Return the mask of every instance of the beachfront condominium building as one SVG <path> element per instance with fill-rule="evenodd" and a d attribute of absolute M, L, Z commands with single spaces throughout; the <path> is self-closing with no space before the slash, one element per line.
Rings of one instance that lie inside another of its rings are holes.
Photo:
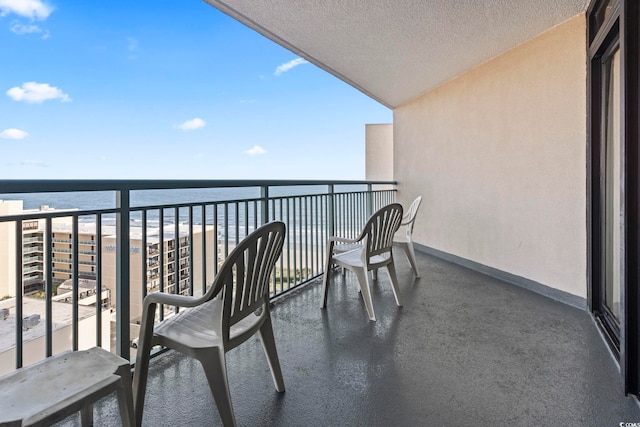
<path fill-rule="evenodd" d="M 22 279 L 20 285 L 16 287 L 17 267 L 17 257 L 19 253 L 16 249 L 16 225 L 11 222 L 0 222 L 0 298 L 14 297 L 19 289 L 27 295 L 43 289 L 45 277 L 45 237 L 44 230 L 45 225 L 43 219 L 23 220 L 20 226 L 22 237 L 21 251 L 22 255 L 22 270 L 21 275 Z M 40 212 L 67 211 L 69 210 L 54 209 L 44 205 L 36 209 L 23 209 L 23 200 L 0 200 L 0 215 L 13 215 L 36 214 Z M 53 273 L 54 283 L 58 284 L 70 277 L 55 269 L 63 269 L 63 265 L 54 266 Z M 67 258 L 68 254 L 64 253 L 64 245 L 58 244 L 59 250 L 56 257 L 60 259 Z M 53 239 L 61 239 L 59 235 L 54 235 Z M 53 219 L 54 223 L 58 223 L 59 219 Z"/>
<path fill-rule="evenodd" d="M 117 278 L 116 237 L 115 224 L 101 224 L 99 232 L 95 222 L 73 222 L 72 217 L 64 215 L 75 210 L 63 210 L 42 206 L 37 209 L 24 210 L 22 200 L 0 201 L 0 215 L 27 215 L 29 219 L 23 219 L 21 223 L 0 222 L 0 309 L 4 315 L 0 322 L 0 374 L 10 371 L 16 358 L 15 331 L 18 313 L 16 294 L 22 294 L 23 354 L 24 362 L 28 364 L 42 359 L 46 353 L 46 318 L 50 312 L 52 329 L 51 352 L 55 354 L 72 348 L 74 292 L 77 288 L 78 349 L 84 349 L 100 343 L 104 348 L 114 350 L 111 342 L 115 334 L 116 321 L 110 313 L 115 311 L 117 292 Z M 213 225 L 205 227 L 193 225 L 191 230 L 174 224 L 163 227 L 146 227 L 145 237 L 141 226 L 130 227 L 130 337 L 137 338 L 144 294 L 159 291 L 189 295 L 201 293 L 204 285 L 212 281 L 221 252 L 218 248 L 219 240 Z M 51 307 L 48 311 L 43 292 L 48 276 L 51 277 L 52 288 Z M 47 220 L 38 217 L 39 213 L 55 214 L 48 229 Z M 98 341 L 96 325 L 98 311 L 102 312 L 100 323 L 100 336 Z M 208 247 L 217 247 L 203 254 L 203 236 Z M 22 258 L 21 273 L 17 260 Z"/>
<path fill-rule="evenodd" d="M 23 220 L 21 225 L 22 235 L 22 282 L 16 287 L 18 271 L 16 244 L 16 225 L 10 222 L 0 223 L 0 298 L 14 297 L 19 288 L 23 294 L 36 294 L 44 289 L 47 273 L 50 269 L 54 295 L 67 290 L 56 291 L 61 284 L 74 278 L 74 267 L 79 281 L 96 283 L 99 273 L 101 289 L 109 290 L 111 307 L 115 304 L 116 286 L 116 241 L 114 225 L 102 224 L 100 236 L 96 230 L 96 222 L 78 222 L 76 231 L 70 217 L 61 216 L 52 219 L 51 232 L 47 231 L 45 220 L 40 218 Z M 131 318 L 135 321 L 141 314 L 143 294 L 160 290 L 171 293 L 189 294 L 192 286 L 196 295 L 202 288 L 202 264 L 206 261 L 207 269 L 205 284 L 211 282 L 215 270 L 214 266 L 219 250 L 208 251 L 203 261 L 202 244 L 190 244 L 201 242 L 203 234 L 211 246 L 220 244 L 212 226 L 204 228 L 194 224 L 191 236 L 185 228 L 172 226 L 163 227 L 147 227 L 143 246 L 143 229 L 134 225 L 130 229 L 131 274 L 130 278 Z M 45 206 L 25 211 L 22 200 L 0 201 L 0 215 L 16 215 L 72 211 L 55 209 Z M 74 244 L 77 245 L 77 265 L 74 265 Z"/>
<path fill-rule="evenodd" d="M 203 228 L 198 225 L 193 225 L 193 241 L 186 230 L 181 227 L 176 236 L 175 226 L 171 225 L 162 230 L 157 227 L 147 229 L 146 245 L 143 245 L 142 228 L 132 226 L 130 234 L 130 317 L 133 324 L 138 321 L 142 313 L 142 302 L 145 294 L 158 291 L 188 295 L 200 295 L 203 283 L 207 284 L 213 281 L 216 265 L 220 260 L 221 250 L 207 250 L 204 257 L 201 244 L 203 236 L 210 246 L 219 246 L 219 240 L 212 225 Z M 102 276 L 105 287 L 109 289 L 112 295 L 116 296 L 116 286 L 117 268 L 115 227 L 107 227 L 108 234 L 103 232 L 102 245 Z M 203 281 L 203 263 L 206 264 L 206 277 Z"/>

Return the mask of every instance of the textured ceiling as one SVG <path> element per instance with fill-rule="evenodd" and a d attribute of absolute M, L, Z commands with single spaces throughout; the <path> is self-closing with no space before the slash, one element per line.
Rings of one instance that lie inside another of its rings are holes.
<path fill-rule="evenodd" d="M 395 108 L 478 65 L 585 11 L 590 0 L 205 0 L 210 4 L 329 72 L 389 107 Z"/>

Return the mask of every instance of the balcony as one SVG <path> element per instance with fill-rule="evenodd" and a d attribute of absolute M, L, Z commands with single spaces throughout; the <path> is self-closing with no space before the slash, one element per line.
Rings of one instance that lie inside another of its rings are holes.
<path fill-rule="evenodd" d="M 23 242 L 26 243 L 42 243 L 44 242 L 42 237 L 40 236 L 36 236 L 38 237 L 27 237 L 23 239 Z"/>
<path fill-rule="evenodd" d="M 257 426 L 356 426 L 415 426 L 424 425 L 469 426 L 515 425 L 520 426 L 612 426 L 640 420 L 640 411 L 631 397 L 623 397 L 616 366 L 589 314 L 526 290 L 424 254 L 417 254 L 422 278 L 415 281 L 401 252 L 396 253 L 398 276 L 405 306 L 397 308 L 385 272 L 371 285 L 378 322 L 369 322 L 353 276 L 334 274 L 326 311 L 319 308 L 321 289 L 319 279 L 274 303 L 272 310 L 276 339 L 287 391 L 281 397 L 274 390 L 269 370 L 257 337 L 228 354 L 228 375 L 238 425 Z M 221 425 L 201 367 L 198 362 L 171 351 L 152 360 L 143 425 L 167 426 L 172 425 Z M 116 397 L 106 399 L 97 407 L 96 425 L 118 425 Z"/>
<path fill-rule="evenodd" d="M 23 249 L 23 254 L 25 255 L 33 253 L 42 253 L 44 250 L 42 246 L 25 246 Z"/>
<path fill-rule="evenodd" d="M 275 393 L 258 340 L 229 354 L 231 391 L 238 420 L 243 425 L 501 425 L 600 425 L 623 420 L 640 420 L 640 412 L 632 399 L 626 397 L 616 374 L 616 366 L 589 313 L 424 254 L 418 254 L 422 278 L 415 281 L 402 254 L 397 254 L 397 268 L 405 306 L 397 309 L 384 271 L 372 289 L 378 322 L 369 322 L 351 274 L 334 276 L 327 311 L 318 307 L 326 237 L 332 234 L 351 236 L 360 229 L 372 209 L 395 199 L 394 183 L 364 183 L 365 189 L 336 191 L 337 183 L 312 183 L 319 188 L 288 189 L 278 196 L 266 181 L 247 184 L 262 189 L 259 197 L 237 200 L 202 201 L 133 207 L 128 198 L 119 207 L 71 213 L 74 228 L 82 217 L 95 216 L 96 228 L 105 223 L 104 233 L 96 233 L 96 293 L 109 287 L 115 322 L 98 312 L 86 320 L 96 337 L 79 336 L 78 328 L 70 328 L 67 342 L 73 350 L 88 344 L 99 345 L 134 361 L 129 344 L 137 336 L 136 311 L 145 293 L 158 290 L 186 294 L 202 293 L 202 276 L 209 281 L 232 246 L 265 218 L 283 220 L 289 229 L 283 255 L 274 272 L 271 290 L 275 333 L 288 391 L 282 398 Z M 201 367 L 190 360 L 168 351 L 153 360 L 145 425 L 220 425 Z M 128 249 L 147 247 L 151 237 L 161 242 L 187 233 L 193 252 L 188 259 L 194 274 L 180 277 L 179 287 L 165 276 L 171 266 L 164 270 L 156 286 L 147 284 L 149 254 Z M 115 399 L 106 399 L 97 407 L 96 424 L 109 425 L 118 422 Z M 18 214 L 0 217 L 0 225 L 7 222 L 10 227 L 36 216 L 45 220 L 70 213 L 53 211 L 34 214 Z M 7 367 L 16 360 L 30 360 L 21 327 L 13 329 L 18 357 L 10 357 Z M 54 353 L 53 322 L 45 318 L 43 328 L 43 357 Z M 99 183 L 73 182 L 76 187 L 105 185 L 118 190 L 121 198 L 128 181 Z M 113 251 L 101 243 L 103 236 L 116 234 L 125 250 Z M 211 183 L 153 182 L 144 186 L 205 186 Z M 44 309 L 54 304 L 51 286 L 45 286 Z M 122 231 L 122 224 L 142 224 L 138 233 Z M 116 269 L 104 274 L 112 257 L 120 259 Z M 165 226 L 148 230 L 147 223 L 152 217 Z M 140 257 L 139 271 L 133 271 L 130 260 Z M 71 325 L 81 322 L 76 311 L 70 315 Z M 178 220 L 185 210 L 192 222 L 182 223 Z M 123 277 L 145 278 L 139 286 Z M 69 298 L 74 306 L 81 304 L 79 294 Z M 197 236 L 197 226 L 211 232 Z M 17 194 L 22 187 L 19 181 L 12 184 Z M 56 184 L 42 182 L 42 191 Z M 15 296 L 18 306 L 27 298 Z M 45 226 L 44 235 L 50 237 L 52 230 Z M 54 283 L 53 277 L 44 277 L 45 283 Z M 160 316 L 172 314 L 167 306 Z M 375 184 L 392 189 L 372 189 Z"/>
<path fill-rule="evenodd" d="M 24 223 L 34 221 L 42 222 L 41 237 L 44 241 L 95 242 L 91 260 L 80 259 L 79 255 L 87 253 L 81 246 L 63 248 L 43 246 L 42 260 L 43 282 L 48 283 L 42 296 L 43 311 L 53 311 L 55 286 L 60 281 L 70 279 L 79 282 L 72 287 L 78 288 L 81 279 L 92 279 L 96 294 L 107 288 L 114 294 L 110 307 L 115 314 L 114 322 L 106 325 L 114 338 L 107 347 L 129 359 L 129 343 L 139 333 L 135 321 L 139 318 L 142 299 L 146 293 L 148 280 L 158 280 L 150 287 L 161 291 L 201 294 L 205 283 L 210 283 L 223 259 L 241 239 L 261 224 L 272 219 L 284 220 L 289 229 L 285 250 L 273 277 L 271 295 L 275 297 L 321 274 L 326 237 L 334 232 L 352 232 L 363 223 L 371 210 L 394 199 L 395 193 L 392 182 L 246 181 L 152 181 L 142 182 L 120 181 L 97 181 L 42 182 L 4 181 L 2 190 L 11 193 L 66 192 L 82 191 L 82 200 L 90 200 L 92 191 L 113 191 L 113 205 L 91 209 L 31 211 L 10 212 L 0 218 L 0 230 L 21 229 Z M 15 356 L 8 354 L 4 371 L 55 353 L 54 322 L 49 320 L 38 337 L 45 351 L 32 357 L 24 352 L 32 336 L 26 338 L 18 332 L 9 332 L 5 343 L 0 343 L 0 357 L 8 351 L 15 351 Z M 93 320 L 95 330 L 85 337 L 74 327 L 65 341 L 71 350 L 91 344 L 107 346 L 99 336 L 103 317 L 98 313 Z M 158 198 L 148 196 L 156 189 L 173 190 L 180 194 L 193 190 L 204 191 L 192 201 L 160 204 Z M 0 283 L 0 295 L 8 297 L 17 313 L 24 304 L 23 293 L 11 278 Z M 209 199 L 202 195 L 208 191 L 225 189 L 236 186 L 241 197 Z M 29 266 L 5 260 L 6 268 L 15 270 L 14 278 L 29 273 Z M 24 243 L 32 237 L 24 233 L 16 243 L 5 242 L 10 250 L 24 249 Z M 153 201 L 153 205 L 136 203 L 136 192 Z M 74 305 L 90 304 L 78 295 L 70 295 Z M 68 321 L 74 326 L 80 321 L 74 311 Z M 70 232 L 62 237 L 55 233 L 62 226 Z M 176 261 L 176 245 L 180 246 L 181 262 Z M 89 265 L 94 271 L 83 271 Z M 140 249 L 149 247 L 149 253 Z"/>

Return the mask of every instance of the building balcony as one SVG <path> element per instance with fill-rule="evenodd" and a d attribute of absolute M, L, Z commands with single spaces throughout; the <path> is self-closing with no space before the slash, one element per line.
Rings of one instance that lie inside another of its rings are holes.
<path fill-rule="evenodd" d="M 73 253 L 73 249 L 63 248 L 59 248 L 55 247 L 51 249 L 53 253 L 64 253 L 69 254 Z M 90 250 L 78 250 L 78 253 L 84 255 L 95 255 L 98 253 L 94 250 L 92 251 Z"/>
<path fill-rule="evenodd" d="M 275 391 L 259 339 L 255 338 L 227 354 L 227 363 L 232 399 L 238 425 L 255 426 L 412 426 L 429 425 L 460 426 L 565 426 L 604 426 L 640 420 L 640 410 L 631 397 L 625 397 L 616 374 L 617 367 L 588 312 L 573 308 L 540 295 L 425 254 L 417 254 L 421 278 L 415 280 L 402 253 L 396 252 L 396 265 L 404 306 L 396 307 L 386 271 L 371 286 L 377 322 L 369 321 L 353 275 L 333 274 L 326 310 L 320 309 L 321 284 L 319 279 L 274 303 L 272 311 L 277 348 L 287 390 L 281 396 Z M 152 359 L 144 415 L 143 425 L 165 426 L 178 425 L 221 425 L 202 367 L 194 360 L 171 351 Z M 119 419 L 116 398 L 106 398 L 96 409 L 96 425 L 117 425 Z M 75 425 L 69 420 L 62 425 Z"/>
<path fill-rule="evenodd" d="M 41 263 L 44 259 L 42 255 L 38 256 L 39 255 L 26 255 L 24 256 L 23 257 L 23 264 L 27 265 L 26 264 L 39 262 Z"/>
<path fill-rule="evenodd" d="M 43 243 L 44 241 L 42 236 L 37 236 L 35 237 L 26 237 L 23 239 L 23 243 Z"/>
<path fill-rule="evenodd" d="M 72 239 L 70 238 L 53 238 L 50 240 L 54 243 L 63 243 L 70 244 L 72 243 Z"/>
<path fill-rule="evenodd" d="M 138 335 L 141 294 L 159 289 L 172 293 L 202 294 L 203 276 L 209 284 L 225 256 L 251 229 L 248 224 L 277 219 L 287 223 L 287 239 L 271 283 L 274 329 L 288 392 L 281 397 L 274 391 L 268 369 L 257 340 L 228 354 L 231 391 L 238 421 L 242 425 L 599 425 L 640 420 L 640 413 L 632 398 L 627 398 L 615 370 L 619 368 L 588 312 L 424 254 L 418 254 L 422 279 L 415 280 L 402 253 L 396 254 L 400 288 L 405 304 L 403 308 L 396 307 L 385 271 L 371 287 L 378 321 L 369 321 L 352 275 L 333 277 L 327 310 L 320 310 L 320 278 L 323 273 L 327 235 L 354 237 L 373 210 L 395 200 L 395 182 L 383 182 L 384 189 L 372 190 L 374 183 L 365 183 L 367 190 L 335 192 L 334 183 L 324 183 L 322 189 L 303 194 L 260 196 L 243 203 L 244 208 L 224 217 L 233 201 L 197 202 L 209 214 L 189 226 L 194 252 L 188 259 L 194 274 L 177 276 L 166 268 L 156 287 L 156 269 L 146 269 L 148 260 L 145 251 L 105 251 L 97 245 L 96 266 L 102 273 L 101 287 L 113 289 L 110 300 L 113 317 L 87 318 L 88 336 L 81 335 L 80 328 L 70 328 L 66 341 L 69 348 L 101 345 L 129 360 L 136 360 L 130 344 Z M 153 360 L 144 425 L 220 425 L 201 367 L 189 359 L 168 351 Z M 152 218 L 159 205 L 90 212 L 96 216 L 121 215 L 120 224 L 132 224 L 137 217 Z M 110 425 L 118 422 L 116 399 L 107 399 L 97 406 L 96 425 Z M 76 182 L 80 190 L 114 188 L 137 186 L 139 182 Z M 127 248 L 144 247 L 148 242 L 136 239 L 149 233 L 128 233 L 110 229 Z M 29 356 L 28 344 L 19 327 L 10 329 L 18 353 Z M 206 181 L 143 184 L 173 188 L 207 187 Z M 0 217 L 0 223 L 15 227 L 14 221 L 29 219 L 36 214 Z M 68 266 L 56 266 L 47 271 L 70 273 L 81 266 L 77 259 Z M 53 326 L 43 325 L 47 340 L 54 345 Z M 101 331 L 107 338 L 97 340 L 96 326 L 105 322 Z M 25 190 L 20 182 L 10 183 L 15 193 Z M 48 191 L 57 185 L 44 183 L 36 191 Z M 54 299 L 46 287 L 43 305 Z M 78 315 L 72 312 L 68 322 L 79 324 Z M 72 222 L 87 214 L 74 210 Z M 5 366 L 9 368 L 18 358 L 11 356 Z M 250 185 L 268 187 L 267 183 L 258 181 Z M 170 315 L 173 309 L 166 306 L 163 315 Z M 165 383 L 172 382 L 169 394 Z"/>
<path fill-rule="evenodd" d="M 44 250 L 42 246 L 25 246 L 23 249 L 23 254 L 25 255 L 33 253 L 42 253 Z"/>
<path fill-rule="evenodd" d="M 34 283 L 35 282 L 40 282 L 44 279 L 42 274 L 25 274 L 23 277 L 23 284 L 26 285 L 30 285 Z"/>

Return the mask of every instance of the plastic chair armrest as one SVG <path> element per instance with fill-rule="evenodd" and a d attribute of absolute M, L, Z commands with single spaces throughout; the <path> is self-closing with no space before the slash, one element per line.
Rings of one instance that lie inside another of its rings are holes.
<path fill-rule="evenodd" d="M 337 237 L 333 237 L 333 236 L 329 238 L 329 242 L 332 243 L 359 243 L 362 239 L 363 238 L 356 239 L 352 239 Z"/>
<path fill-rule="evenodd" d="M 165 293 L 159 292 L 147 294 L 144 301 L 146 305 L 151 304 L 165 304 L 174 306 L 185 307 L 193 307 L 200 304 L 202 298 L 199 298 L 191 296 L 172 294 Z"/>

